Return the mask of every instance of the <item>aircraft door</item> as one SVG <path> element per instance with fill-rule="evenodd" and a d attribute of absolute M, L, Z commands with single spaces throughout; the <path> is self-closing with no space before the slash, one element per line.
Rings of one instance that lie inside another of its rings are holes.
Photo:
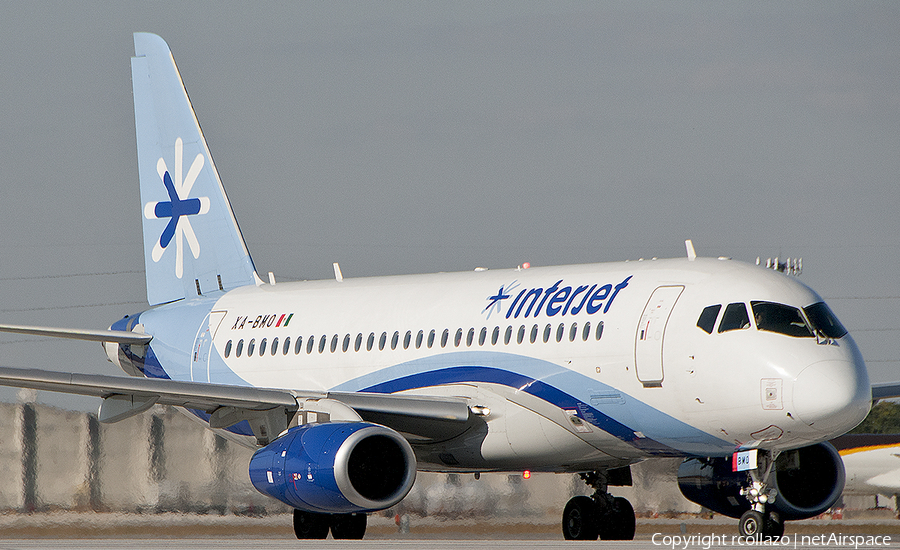
<path fill-rule="evenodd" d="M 194 342 L 192 350 L 191 363 L 191 380 L 196 381 L 209 382 L 209 360 L 211 344 L 219 325 L 227 313 L 226 311 L 214 311 L 209 314 L 201 325 Z"/>
<path fill-rule="evenodd" d="M 654 290 L 646 305 L 636 332 L 635 353 L 635 364 L 637 377 L 645 387 L 661 387 L 664 376 L 663 365 L 663 349 L 665 330 L 672 309 L 683 290 L 685 286 L 661 286 Z"/>

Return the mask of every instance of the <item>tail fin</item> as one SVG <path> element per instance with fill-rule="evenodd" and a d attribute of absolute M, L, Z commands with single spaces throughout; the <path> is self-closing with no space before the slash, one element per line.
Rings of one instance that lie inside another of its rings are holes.
<path fill-rule="evenodd" d="M 204 137 L 168 46 L 160 36 L 147 33 L 134 33 L 135 55 L 132 59 L 132 71 L 140 188 L 143 208 L 143 232 L 148 302 L 154 305 L 209 292 L 251 284 L 259 279 L 211 157 Z"/>

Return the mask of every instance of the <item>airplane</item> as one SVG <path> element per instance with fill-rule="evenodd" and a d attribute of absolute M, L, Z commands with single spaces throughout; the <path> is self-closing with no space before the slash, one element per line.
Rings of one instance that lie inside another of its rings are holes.
<path fill-rule="evenodd" d="M 168 45 L 157 34 L 135 33 L 132 71 L 148 309 L 122 317 L 105 331 L 6 325 L 4 331 L 102 342 L 109 359 L 130 377 L 0 368 L 0 384 L 101 397 L 99 421 L 116 422 L 161 404 L 177 406 L 218 433 L 256 450 L 249 463 L 249 478 L 259 491 L 292 507 L 297 538 L 363 538 L 368 513 L 393 507 L 411 490 L 418 471 L 469 473 L 512 471 L 579 473 L 594 494 L 574 497 L 564 507 L 561 524 L 565 539 L 632 539 L 636 530 L 632 505 L 609 488 L 631 484 L 630 465 L 658 457 L 682 457 L 678 486 L 690 500 L 737 519 L 742 535 L 773 537 L 783 533 L 784 521 L 814 516 L 829 508 L 841 493 L 845 474 L 837 451 L 826 441 L 856 426 L 871 409 L 872 391 L 865 364 L 856 343 L 816 292 L 785 273 L 725 258 L 699 258 L 689 240 L 683 258 L 397 276 L 345 278 L 336 264 L 334 279 L 294 282 L 261 279 L 251 258 Z"/>
<path fill-rule="evenodd" d="M 845 434 L 830 441 L 841 455 L 845 470 L 846 481 L 843 495 L 887 495 L 896 498 L 900 493 L 900 434 Z"/>

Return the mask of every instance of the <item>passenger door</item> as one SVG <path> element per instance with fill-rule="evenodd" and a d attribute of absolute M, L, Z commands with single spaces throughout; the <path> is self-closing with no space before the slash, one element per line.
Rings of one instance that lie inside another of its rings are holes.
<path fill-rule="evenodd" d="M 663 359 L 663 350 L 665 330 L 671 312 L 677 300 L 684 289 L 684 286 L 661 286 L 654 290 L 646 305 L 636 332 L 635 349 L 635 364 L 637 377 L 645 387 L 660 387 L 664 378 Z"/>

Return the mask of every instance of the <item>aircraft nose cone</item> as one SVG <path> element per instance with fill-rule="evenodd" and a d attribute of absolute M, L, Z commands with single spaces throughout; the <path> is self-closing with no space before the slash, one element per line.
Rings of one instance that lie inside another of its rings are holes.
<path fill-rule="evenodd" d="M 871 407 L 871 388 L 865 366 L 861 362 L 844 360 L 828 360 L 814 363 L 803 369 L 795 381 L 793 396 L 794 413 L 805 423 L 815 430 L 833 435 L 839 435 L 851 429 L 864 419 Z"/>

